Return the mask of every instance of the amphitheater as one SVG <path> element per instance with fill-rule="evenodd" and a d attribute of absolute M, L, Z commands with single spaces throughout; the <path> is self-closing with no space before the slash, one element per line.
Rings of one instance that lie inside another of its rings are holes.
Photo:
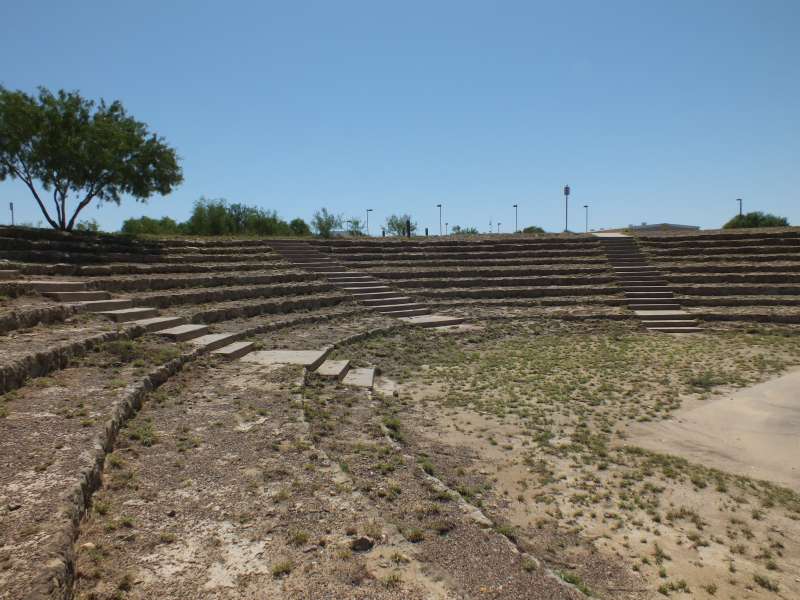
<path fill-rule="evenodd" d="M 800 308 L 800 232 L 797 228 L 612 236 L 577 235 L 322 239 L 151 239 L 0 228 L 0 598 L 531 598 L 800 598 L 800 422 L 797 403 L 780 395 L 756 404 L 760 386 L 781 386 L 797 399 Z"/>

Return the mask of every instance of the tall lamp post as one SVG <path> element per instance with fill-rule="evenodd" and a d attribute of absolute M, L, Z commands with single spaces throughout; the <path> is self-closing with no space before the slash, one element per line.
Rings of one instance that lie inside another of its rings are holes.
<path fill-rule="evenodd" d="M 439 210 L 439 221 L 440 237 L 442 234 L 442 204 L 438 204 L 436 205 Z"/>
<path fill-rule="evenodd" d="M 500 228 L 501 224 L 499 221 L 497 224 L 497 231 L 498 235 L 500 232 Z"/>
<path fill-rule="evenodd" d="M 370 208 L 369 208 L 367 209 L 366 210 L 366 233 L 369 238 L 369 214 L 374 210 Z"/>
<path fill-rule="evenodd" d="M 739 214 L 741 217 L 742 213 L 742 202 L 743 202 L 741 198 L 738 198 L 737 201 L 739 204 Z"/>
<path fill-rule="evenodd" d="M 589 212 L 589 207 L 588 205 L 584 205 L 585 211 L 585 230 L 587 234 L 589 230 L 588 226 Z"/>
<path fill-rule="evenodd" d="M 518 228 L 518 204 L 514 204 L 513 206 L 515 210 L 515 228 L 514 233 L 516 233 L 519 231 Z"/>
<path fill-rule="evenodd" d="M 563 191 L 565 198 L 565 232 L 568 232 L 568 198 L 570 194 L 570 186 L 566 184 Z"/>

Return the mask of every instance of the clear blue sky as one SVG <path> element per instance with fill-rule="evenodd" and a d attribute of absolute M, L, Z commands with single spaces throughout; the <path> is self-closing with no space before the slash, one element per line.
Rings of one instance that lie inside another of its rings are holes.
<path fill-rule="evenodd" d="M 800 4 L 797 0 L 480 2 L 468 1 L 338 2 L 62 1 L 6 2 L 0 27 L 1 83 L 8 88 L 34 91 L 37 85 L 78 90 L 92 98 L 118 99 L 180 151 L 186 182 L 169 197 L 84 211 L 107 229 L 117 229 L 125 217 L 147 215 L 185 219 L 201 194 L 276 209 L 284 218 L 307 218 L 322 205 L 349 217 L 372 207 L 372 232 L 392 212 L 410 211 L 422 227 L 438 228 L 437 203 L 444 203 L 446 222 L 486 229 L 490 220 L 509 232 L 513 227 L 513 203 L 520 204 L 520 226 L 536 224 L 555 231 L 563 229 L 563 184 L 571 184 L 571 229 L 583 228 L 583 204 L 591 205 L 590 228 L 665 221 L 716 227 L 736 212 L 736 197 L 743 197 L 746 209 L 779 213 L 800 225 Z M 34 202 L 20 183 L 0 183 L 0 222 L 8 222 L 8 200 L 14 200 L 19 221 L 40 221 Z"/>

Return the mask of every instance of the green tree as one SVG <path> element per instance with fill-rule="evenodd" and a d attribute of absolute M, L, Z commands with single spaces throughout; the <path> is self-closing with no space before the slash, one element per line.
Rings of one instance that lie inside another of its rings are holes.
<path fill-rule="evenodd" d="M 403 214 L 401 215 L 392 215 L 387 218 L 385 225 L 386 231 L 391 235 L 403 236 L 406 232 L 406 224 L 410 221 L 412 235 L 417 231 L 417 223 L 413 222 L 409 214 Z"/>
<path fill-rule="evenodd" d="M 329 238 L 334 230 L 342 226 L 342 217 L 328 212 L 328 211 L 325 207 L 314 213 L 311 224 L 312 228 L 320 237 Z"/>
<path fill-rule="evenodd" d="M 309 226 L 303 219 L 299 218 L 295 218 L 289 223 L 289 227 L 294 235 L 301 236 L 307 236 L 311 234 L 311 230 Z"/>
<path fill-rule="evenodd" d="M 451 233 L 455 235 L 478 235 L 479 233 L 478 229 L 474 227 L 465 227 L 463 228 L 457 225 L 456 225 L 451 228 Z"/>
<path fill-rule="evenodd" d="M 348 234 L 354 237 L 364 235 L 365 223 L 364 221 L 357 217 L 352 217 L 347 220 L 347 228 Z"/>
<path fill-rule="evenodd" d="M 159 220 L 144 216 L 137 219 L 131 218 L 125 220 L 122 225 L 121 232 L 130 235 L 174 235 L 182 233 L 181 226 L 172 219 L 168 217 L 164 217 Z"/>
<path fill-rule="evenodd" d="M 522 232 L 530 234 L 531 233 L 545 233 L 544 229 L 540 227 L 536 226 L 528 226 L 523 229 Z"/>
<path fill-rule="evenodd" d="M 47 221 L 53 228 L 70 231 L 74 228 L 78 214 L 94 201 L 120 203 L 123 195 L 130 195 L 138 201 L 144 201 L 155 193 L 166 195 L 183 180 L 176 152 L 164 143 L 163 139 L 148 131 L 147 125 L 130 117 L 120 102 L 106 103 L 102 100 L 96 104 L 74 92 L 59 91 L 56 95 L 42 87 L 36 98 L 20 91 L 10 91 L 0 85 L 0 182 L 8 177 L 21 180 L 31 192 Z M 47 196 L 52 196 L 52 213 L 46 208 Z"/>
<path fill-rule="evenodd" d="M 781 217 L 774 215 L 761 212 L 751 212 L 744 214 L 735 216 L 723 225 L 723 229 L 744 228 L 775 227 L 785 227 L 789 225 L 788 221 L 785 217 Z"/>

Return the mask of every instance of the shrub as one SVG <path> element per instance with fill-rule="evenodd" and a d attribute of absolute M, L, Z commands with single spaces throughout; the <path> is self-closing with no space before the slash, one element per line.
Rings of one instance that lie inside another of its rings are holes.
<path fill-rule="evenodd" d="M 540 233 L 545 233 L 544 229 L 540 227 L 536 226 L 528 226 L 523 229 L 522 232 L 530 234 L 533 233 L 539 234 Z"/>
<path fill-rule="evenodd" d="M 735 216 L 723 225 L 723 229 L 744 228 L 775 227 L 784 227 L 789 226 L 788 220 L 784 217 L 780 217 L 772 214 L 766 214 L 762 212 L 752 212 Z"/>
<path fill-rule="evenodd" d="M 341 227 L 342 223 L 342 217 L 328 212 L 328 211 L 325 207 L 314 213 L 311 224 L 312 228 L 320 237 L 327 238 L 331 237 L 333 230 Z"/>

